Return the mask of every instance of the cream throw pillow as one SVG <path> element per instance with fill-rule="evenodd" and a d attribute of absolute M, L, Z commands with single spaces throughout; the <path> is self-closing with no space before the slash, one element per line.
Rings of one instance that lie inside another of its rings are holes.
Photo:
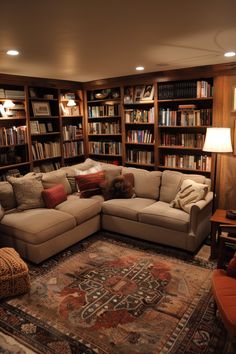
<path fill-rule="evenodd" d="M 42 182 L 42 178 L 41 174 L 36 176 L 30 176 L 17 178 L 9 177 L 8 180 L 12 185 L 16 200 L 17 204 L 17 210 L 23 210 L 46 207 L 45 206 L 42 196 L 43 186 Z"/>
<path fill-rule="evenodd" d="M 175 198 L 170 204 L 171 207 L 181 209 L 188 213 L 190 213 L 191 208 L 196 202 L 205 198 L 208 192 L 208 186 L 204 184 L 197 183 L 190 179 L 185 179 L 182 183 L 180 189 Z"/>

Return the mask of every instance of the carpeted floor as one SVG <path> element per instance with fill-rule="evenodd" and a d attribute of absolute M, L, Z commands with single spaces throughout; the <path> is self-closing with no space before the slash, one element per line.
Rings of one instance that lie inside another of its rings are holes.
<path fill-rule="evenodd" d="M 32 287 L 30 293 L 1 303 L 0 308 L 0 353 L 68 353 L 139 354 L 156 354 L 160 353 L 181 354 L 199 354 L 230 353 L 226 339 L 226 333 L 219 318 L 214 317 L 213 302 L 211 294 L 211 274 L 214 263 L 208 262 L 209 246 L 204 246 L 196 256 L 147 243 L 105 233 L 100 233 L 85 240 L 38 266 L 30 265 L 30 270 Z"/>

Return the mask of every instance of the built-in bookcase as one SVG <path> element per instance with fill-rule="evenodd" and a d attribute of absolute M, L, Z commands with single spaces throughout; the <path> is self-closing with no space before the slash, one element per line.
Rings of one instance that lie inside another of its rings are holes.
<path fill-rule="evenodd" d="M 48 161 L 53 161 L 53 162 L 57 168 L 61 166 L 61 156 L 62 156 L 60 139 L 61 133 L 60 129 L 59 110 L 59 104 L 58 89 L 45 87 L 31 86 L 28 88 L 29 106 L 30 130 L 33 168 L 36 170 L 40 170 L 40 165 Z"/>
<path fill-rule="evenodd" d="M 85 143 L 84 130 L 84 124 L 83 101 L 83 92 L 80 90 L 60 90 L 60 112 L 61 122 L 62 136 L 63 164 L 69 165 L 84 158 L 84 147 Z"/>
<path fill-rule="evenodd" d="M 154 164 L 155 131 L 155 121 L 154 98 L 154 84 L 146 84 L 148 85 L 124 86 L 124 116 L 125 138 L 125 165 L 134 166 L 138 166 L 153 169 L 155 165 Z"/>
<path fill-rule="evenodd" d="M 197 172 L 206 174 L 210 174 L 211 168 L 211 155 L 202 151 L 206 132 L 206 128 L 212 126 L 213 106 L 213 79 L 203 79 L 201 80 L 191 80 L 163 83 L 158 84 L 158 140 L 159 162 L 159 169 L 165 169 L 182 170 L 185 172 Z"/>
<path fill-rule="evenodd" d="M 89 156 L 99 160 L 112 162 L 118 164 L 122 164 L 122 139 L 121 106 L 121 91 L 119 86 L 114 88 L 87 91 L 87 113 L 88 151 Z"/>
<path fill-rule="evenodd" d="M 26 112 L 26 100 L 24 86 L 0 85 L 0 169 L 1 179 L 4 179 L 8 175 L 18 176 L 22 173 L 26 173 L 30 165 L 29 158 L 28 131 Z"/>

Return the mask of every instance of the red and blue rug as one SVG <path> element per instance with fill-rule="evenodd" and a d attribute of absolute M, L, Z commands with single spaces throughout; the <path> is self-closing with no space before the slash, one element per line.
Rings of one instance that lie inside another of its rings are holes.
<path fill-rule="evenodd" d="M 198 262 L 191 256 L 173 252 L 168 254 L 156 246 L 140 243 L 133 244 L 109 237 L 109 234 L 98 234 L 82 242 L 39 266 L 30 266 L 32 287 L 30 293 L 1 303 L 0 308 L 0 330 L 36 353 L 44 353 L 129 354 L 151 354 L 166 353 L 178 354 L 225 353 L 226 334 L 219 319 L 215 318 L 211 290 L 211 279 L 212 267 L 203 262 Z M 21 348 L 22 354 L 27 352 Z"/>

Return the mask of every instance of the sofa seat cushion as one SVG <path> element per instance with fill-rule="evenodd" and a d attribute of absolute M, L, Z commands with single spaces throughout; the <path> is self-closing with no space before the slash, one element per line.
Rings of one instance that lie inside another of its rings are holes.
<path fill-rule="evenodd" d="M 95 216 L 101 212 L 101 203 L 99 200 L 88 198 L 89 199 L 83 198 L 79 198 L 79 196 L 71 195 L 69 195 L 67 200 L 56 206 L 56 210 L 67 213 L 71 215 L 76 219 L 77 225 L 78 225 L 91 218 Z"/>
<path fill-rule="evenodd" d="M 183 232 L 188 232 L 189 222 L 190 218 L 188 213 L 184 212 L 183 210 L 175 209 L 171 208 L 168 203 L 158 201 L 142 210 L 139 213 L 139 220 L 140 222 L 159 226 L 170 229 L 177 230 Z"/>
<path fill-rule="evenodd" d="M 72 229 L 76 226 L 76 222 L 75 218 L 71 215 L 54 209 L 39 208 L 35 209 L 26 210 L 21 212 L 17 212 L 6 213 L 1 221 L 0 228 L 0 233 L 2 232 L 7 235 L 20 239 L 28 243 L 39 244 L 55 237 L 67 231 Z"/>
<path fill-rule="evenodd" d="M 231 335 L 236 336 L 236 279 L 232 277 L 227 276 L 226 272 L 221 269 L 215 269 L 213 272 L 212 283 L 212 287 L 215 300 L 225 326 Z"/>
<path fill-rule="evenodd" d="M 138 221 L 138 213 L 146 207 L 156 202 L 155 200 L 142 198 L 132 198 L 130 199 L 115 199 L 109 200 L 103 203 L 102 210 L 104 214 L 106 214 L 121 217 L 127 219 Z"/>

